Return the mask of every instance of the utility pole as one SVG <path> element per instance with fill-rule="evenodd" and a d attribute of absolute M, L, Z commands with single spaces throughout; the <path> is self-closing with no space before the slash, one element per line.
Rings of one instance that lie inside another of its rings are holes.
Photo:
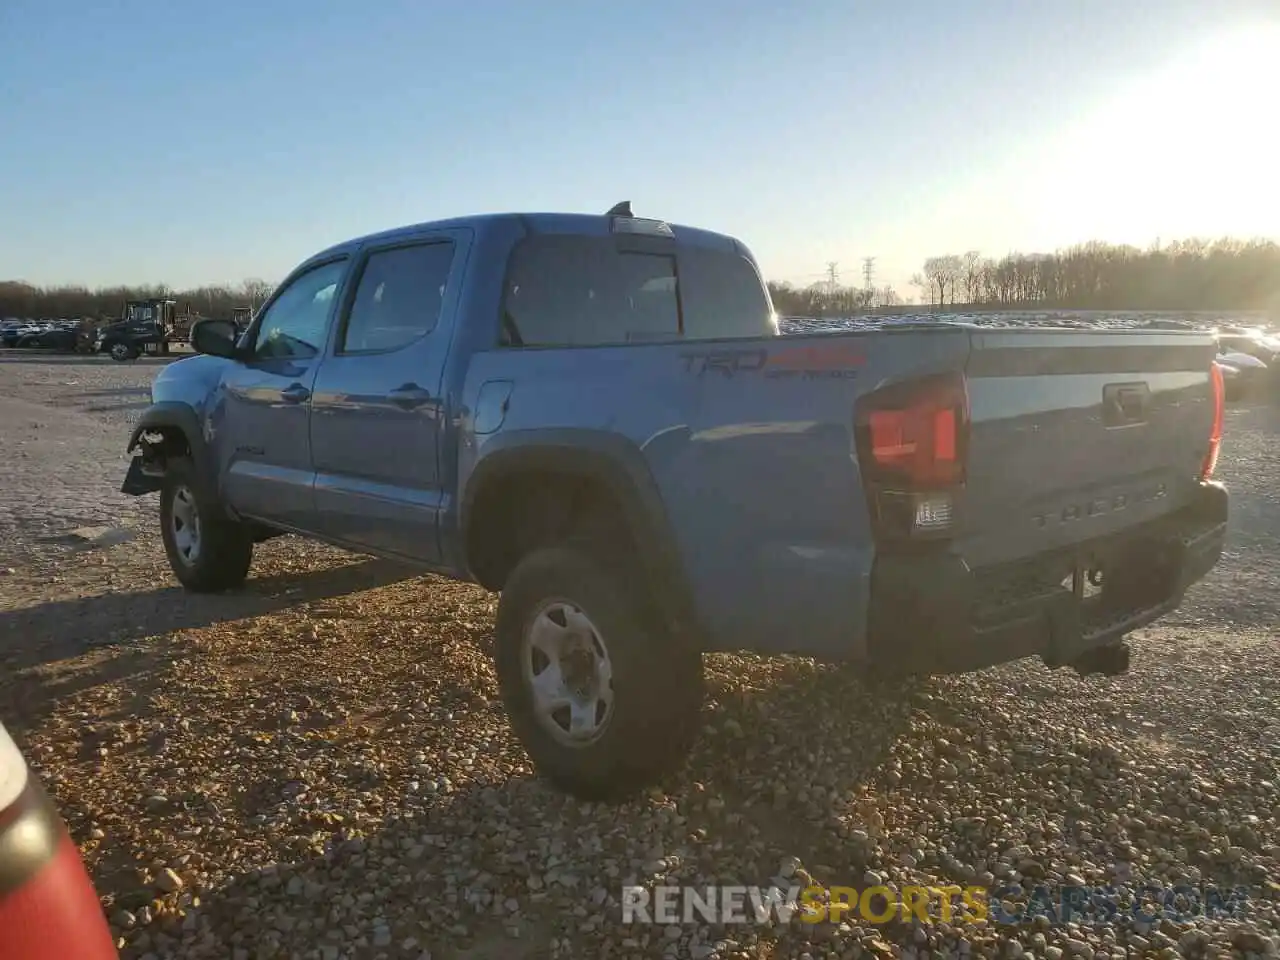
<path fill-rule="evenodd" d="M 863 269 L 864 285 L 867 290 L 871 290 L 873 287 L 875 257 L 865 257 L 863 260 Z"/>
<path fill-rule="evenodd" d="M 834 261 L 827 262 L 828 291 L 830 295 L 834 296 L 838 283 L 838 262 Z"/>

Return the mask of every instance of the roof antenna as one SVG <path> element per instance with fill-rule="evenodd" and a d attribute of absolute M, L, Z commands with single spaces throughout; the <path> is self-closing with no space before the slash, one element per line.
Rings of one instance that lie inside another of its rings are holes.
<path fill-rule="evenodd" d="M 631 203 L 627 200 L 615 204 L 606 214 L 606 216 L 613 217 L 620 217 L 633 218 Z"/>

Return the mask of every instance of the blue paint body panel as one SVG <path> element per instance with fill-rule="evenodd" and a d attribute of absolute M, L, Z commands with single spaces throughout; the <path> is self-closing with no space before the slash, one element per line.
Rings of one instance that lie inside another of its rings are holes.
<path fill-rule="evenodd" d="M 854 408 L 860 397 L 883 386 L 936 373 L 967 372 L 973 430 L 961 525 L 952 551 L 970 567 L 1007 563 L 1079 540 L 1107 535 L 1181 507 L 1190 496 L 1212 417 L 1208 338 L 1182 333 L 988 332 L 961 325 L 791 336 L 553 348 L 500 346 L 503 288 L 512 250 L 529 234 L 610 235 L 606 216 L 508 213 L 418 225 L 342 243 L 306 261 L 289 278 L 340 257 L 349 265 L 334 303 L 342 304 L 368 250 L 442 237 L 457 245 L 437 327 L 412 345 L 382 355 L 344 356 L 336 349 L 333 318 L 323 352 L 307 362 L 252 363 L 201 356 L 169 364 L 153 383 L 153 402 L 186 404 L 199 421 L 220 494 L 237 515 L 370 553 L 406 559 L 459 578 L 471 578 L 465 538 L 471 489 L 488 460 L 529 447 L 610 458 L 641 488 L 655 492 L 644 501 L 674 548 L 673 565 L 691 600 L 691 615 L 705 648 L 792 652 L 839 658 L 864 656 L 877 553 L 854 441 Z M 1101 427 L 1102 388 L 1118 378 L 1150 382 L 1154 403 L 1145 428 L 1123 436 Z M 1093 515 L 1078 525 L 1042 523 L 1084 497 L 1096 500 L 1163 483 L 1166 495 L 1127 512 Z M 674 225 L 672 257 L 694 248 L 751 255 L 731 237 Z M 422 389 L 424 401 L 407 410 L 392 393 L 408 384 Z M 304 403 L 281 399 L 293 386 L 307 392 Z M 1115 359 L 1125 349 L 1138 359 L 1130 370 Z"/>

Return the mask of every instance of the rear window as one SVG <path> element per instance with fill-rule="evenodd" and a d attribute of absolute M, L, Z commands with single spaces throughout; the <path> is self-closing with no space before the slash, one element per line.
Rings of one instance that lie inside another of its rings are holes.
<path fill-rule="evenodd" d="M 742 255 L 692 246 L 680 252 L 680 277 L 682 289 L 685 335 L 688 339 L 705 339 L 773 336 L 777 332 L 772 307 L 766 295 L 764 285 L 753 264 Z"/>
<path fill-rule="evenodd" d="M 517 346 L 583 346 L 768 335 L 775 333 L 772 311 L 759 276 L 749 261 L 735 254 L 691 247 L 678 249 L 678 257 L 663 253 L 619 250 L 614 238 L 560 235 L 531 237 L 514 250 L 509 267 L 503 306 L 502 343 Z"/>

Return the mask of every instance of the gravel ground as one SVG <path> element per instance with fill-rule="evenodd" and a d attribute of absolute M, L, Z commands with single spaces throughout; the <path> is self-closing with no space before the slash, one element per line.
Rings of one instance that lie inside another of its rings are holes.
<path fill-rule="evenodd" d="M 117 496 L 126 426 L 142 407 L 154 366 L 77 361 L 33 363 L 0 356 L 0 491 L 0 713 L 56 796 L 90 867 L 126 958 L 255 958 L 846 957 L 1073 957 L 1274 956 L 1280 859 L 1280 658 L 1273 640 L 1280 604 L 1278 407 L 1260 405 L 1231 411 L 1221 472 L 1235 493 L 1229 555 L 1179 612 L 1136 637 L 1133 672 L 1119 679 L 1081 678 L 1028 661 L 961 677 L 870 687 L 849 670 L 798 659 L 710 656 L 706 731 L 686 771 L 643 798 L 615 808 L 563 798 L 537 781 L 503 719 L 488 651 L 496 598 L 487 592 L 285 537 L 261 546 L 250 583 L 236 595 L 194 598 L 174 588 L 154 527 L 154 497 L 134 503 Z M 936 924 L 623 925 L 619 905 L 623 883 L 768 884 L 778 877 L 836 885 L 1148 881 L 1250 887 L 1250 913 L 1241 919 L 1048 925 Z M 68 535 L 86 523 L 124 529 L 125 544 Z"/>

